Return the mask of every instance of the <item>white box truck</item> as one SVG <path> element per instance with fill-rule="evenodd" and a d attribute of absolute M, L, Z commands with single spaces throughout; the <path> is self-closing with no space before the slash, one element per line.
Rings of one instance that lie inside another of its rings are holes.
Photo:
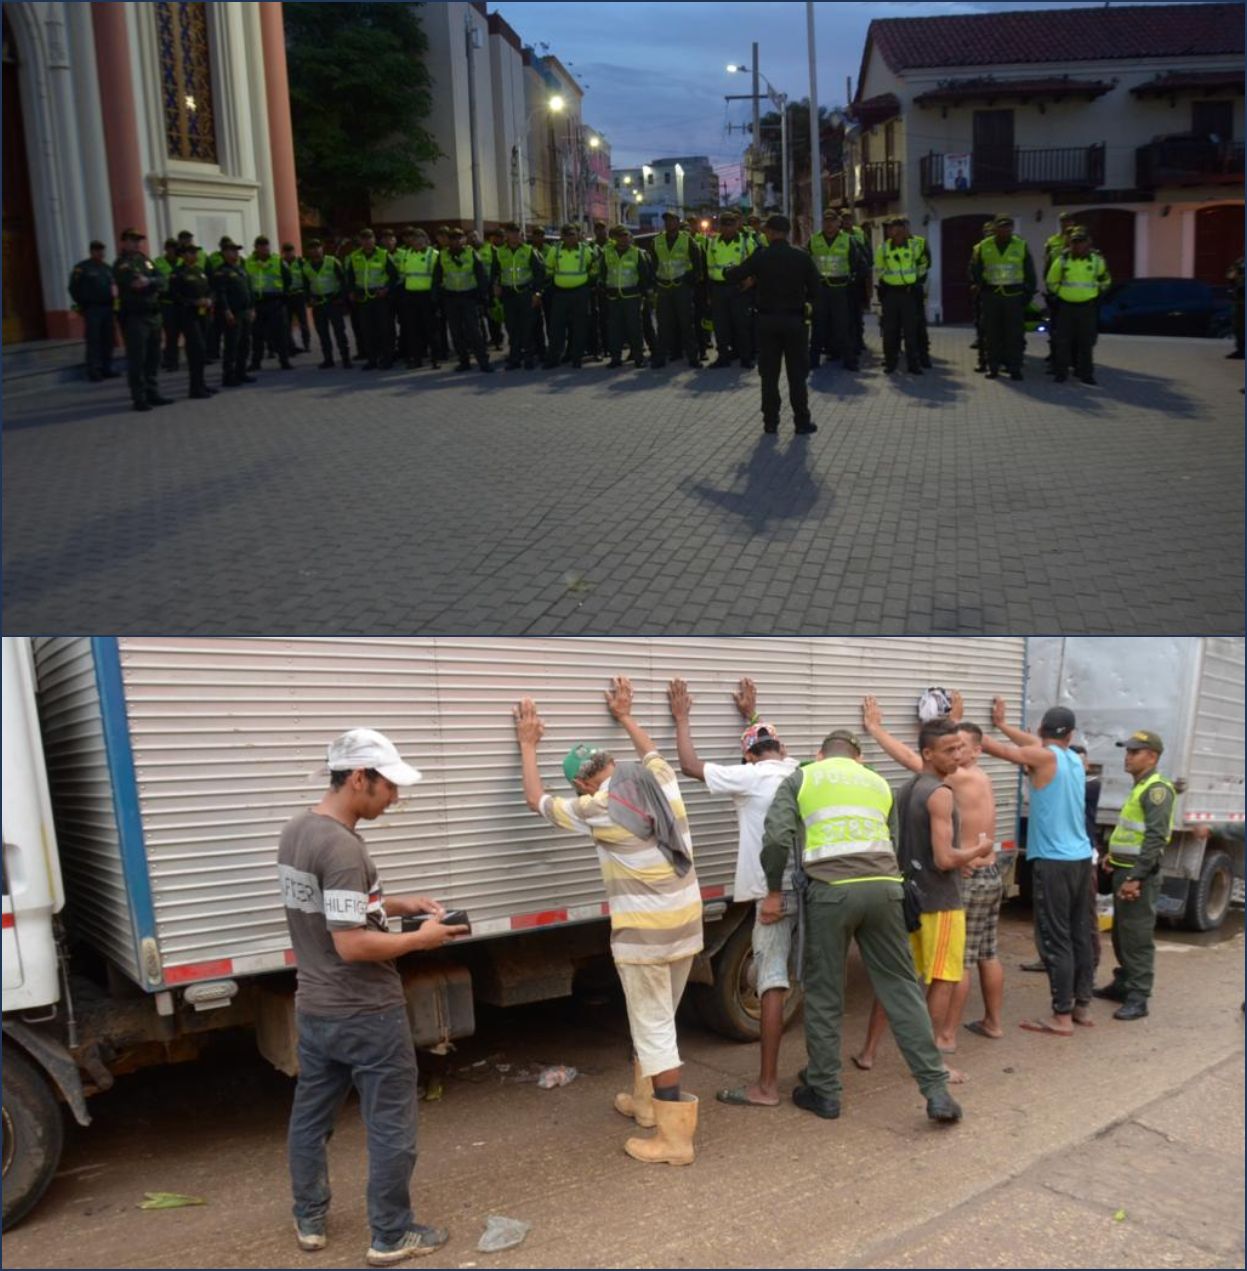
<path fill-rule="evenodd" d="M 474 936 L 435 955 L 408 957 L 402 966 L 415 1045 L 440 1050 L 473 1031 L 473 999 L 503 1006 L 570 994 L 576 970 L 609 954 L 606 908 L 595 854 L 589 842 L 556 833 L 524 806 L 511 708 L 521 696 L 535 696 L 548 726 L 541 753 L 547 788 L 562 789 L 561 756 L 577 741 L 627 748 L 602 701 L 611 674 L 631 676 L 638 715 L 673 761 L 676 747 L 664 687 L 676 674 L 688 680 L 695 699 L 692 731 L 702 756 L 733 763 L 742 726 L 729 696 L 742 674 L 757 680 L 763 717 L 776 724 L 793 754 L 808 757 L 833 726 L 859 727 L 862 695 L 878 695 L 891 728 L 913 741 L 918 697 L 931 685 L 962 688 L 972 718 L 986 718 L 992 695 L 1023 696 L 1025 645 L 1023 639 L 159 639 L 119 638 L 4 640 L 4 1225 L 11 1226 L 35 1204 L 57 1166 L 63 1102 L 87 1125 L 87 1098 L 135 1068 L 193 1057 L 205 1034 L 224 1027 L 252 1029 L 261 1052 L 283 1072 L 296 1071 L 292 958 L 275 870 L 281 825 L 324 789 L 308 775 L 324 762 L 326 742 L 353 725 L 379 727 L 424 771 L 425 781 L 364 833 L 389 893 L 424 892 L 470 912 Z M 759 1008 L 750 973 L 752 906 L 732 897 L 738 831 L 731 803 L 684 779 L 706 920 L 706 947 L 693 972 L 692 994 L 709 1024 L 742 1040 L 757 1036 Z M 988 763 L 998 802 L 998 839 L 1016 838 L 1018 778 L 1008 764 Z M 896 784 L 905 775 L 864 736 L 867 760 Z"/>
<path fill-rule="evenodd" d="M 1115 822 L 1132 784 L 1116 744 L 1140 727 L 1160 734 L 1165 746 L 1159 770 L 1180 784 L 1175 833 L 1163 859 L 1163 888 L 1157 912 L 1199 931 L 1220 926 L 1234 898 L 1242 902 L 1244 867 L 1244 640 L 1226 637 L 1042 637 L 1028 640 L 1027 718 L 1036 723 L 1048 705 L 1071 707 L 1090 761 L 1102 766 L 1102 791 L 1097 818 L 1104 839 Z"/>

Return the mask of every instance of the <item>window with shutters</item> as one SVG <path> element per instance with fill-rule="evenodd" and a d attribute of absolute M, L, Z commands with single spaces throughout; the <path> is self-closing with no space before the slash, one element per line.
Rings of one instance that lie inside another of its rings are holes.
<path fill-rule="evenodd" d="M 209 163 L 218 162 L 215 130 L 206 6 L 203 2 L 157 3 L 152 6 L 155 12 L 160 62 L 161 88 L 167 151 L 170 158 Z"/>
<path fill-rule="evenodd" d="M 664 172 L 664 184 L 671 184 L 671 175 L 670 171 Z"/>

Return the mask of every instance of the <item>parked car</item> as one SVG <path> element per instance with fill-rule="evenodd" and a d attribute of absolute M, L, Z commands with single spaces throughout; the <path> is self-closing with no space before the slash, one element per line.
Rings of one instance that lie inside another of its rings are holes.
<path fill-rule="evenodd" d="M 1230 333 L 1232 318 L 1232 300 L 1230 287 L 1188 278 L 1151 277 L 1121 282 L 1111 287 L 1100 302 L 1099 328 L 1102 332 L 1220 338 Z"/>

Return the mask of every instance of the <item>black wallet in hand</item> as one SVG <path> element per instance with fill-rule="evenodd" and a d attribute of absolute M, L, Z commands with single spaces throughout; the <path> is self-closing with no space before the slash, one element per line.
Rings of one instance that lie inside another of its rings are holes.
<path fill-rule="evenodd" d="M 467 934 L 471 934 L 471 925 L 467 912 L 461 909 L 454 909 L 446 912 L 445 916 L 440 919 L 443 924 L 449 926 L 466 926 L 468 930 Z M 408 932 L 418 930 L 422 924 L 436 916 L 426 913 L 403 916 L 401 922 L 401 931 Z"/>

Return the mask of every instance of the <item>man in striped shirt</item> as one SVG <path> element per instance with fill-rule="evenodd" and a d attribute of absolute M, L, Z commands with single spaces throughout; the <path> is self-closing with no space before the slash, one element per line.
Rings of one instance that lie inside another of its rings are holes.
<path fill-rule="evenodd" d="M 612 954 L 624 989 L 634 1053 L 634 1092 L 616 1095 L 615 1108 L 644 1127 L 657 1126 L 654 1138 L 630 1138 L 624 1146 L 629 1155 L 641 1161 L 682 1165 L 693 1162 L 698 1098 L 680 1091 L 680 1063 L 674 1017 L 695 957 L 703 948 L 702 907 L 685 808 L 675 774 L 631 714 L 632 690 L 627 677 L 616 677 L 606 695 L 607 708 L 631 739 L 641 763 L 618 763 L 608 752 L 583 745 L 573 747 L 562 763 L 564 774 L 577 793 L 574 798 L 556 797 L 543 790 L 536 750 L 545 729 L 532 699 L 523 699 L 514 711 L 521 754 L 525 800 L 530 808 L 561 830 L 590 836 L 596 847 L 610 909 Z"/>

